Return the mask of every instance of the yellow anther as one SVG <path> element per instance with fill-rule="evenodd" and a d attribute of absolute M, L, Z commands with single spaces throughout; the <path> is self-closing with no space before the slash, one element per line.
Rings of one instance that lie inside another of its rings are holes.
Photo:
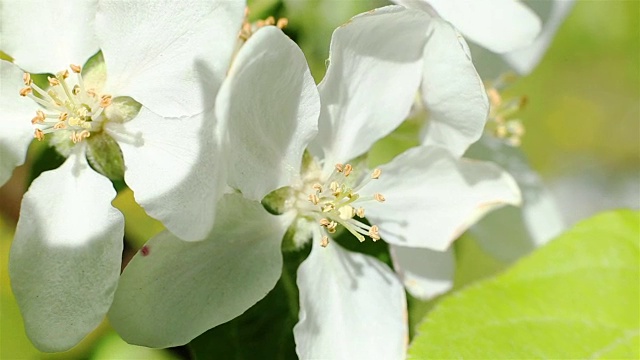
<path fill-rule="evenodd" d="M 58 118 L 61 121 L 63 121 L 67 120 L 68 116 L 68 113 L 66 112 L 64 112 L 60 114 Z"/>
<path fill-rule="evenodd" d="M 381 173 L 381 169 L 377 168 L 375 168 L 371 176 L 372 179 L 378 179 L 380 177 Z"/>
<path fill-rule="evenodd" d="M 316 192 L 321 193 L 323 190 L 322 185 L 318 183 L 315 183 L 312 187 Z"/>
<path fill-rule="evenodd" d="M 342 172 L 344 167 L 344 165 L 340 163 L 337 163 L 335 166 L 336 171 L 338 172 Z"/>
<path fill-rule="evenodd" d="M 347 163 L 344 167 L 344 171 L 345 177 L 347 177 L 351 174 L 352 170 L 353 170 L 352 165 L 348 164 Z"/>
<path fill-rule="evenodd" d="M 276 22 L 274 17 L 273 16 L 269 16 L 266 20 L 265 18 L 264 25 L 274 25 Z"/>
<path fill-rule="evenodd" d="M 103 95 L 101 96 L 100 107 L 105 108 L 112 104 L 112 96 L 110 95 Z"/>
<path fill-rule="evenodd" d="M 63 121 L 59 121 L 61 122 L 57 122 L 54 126 L 53 125 L 54 129 L 63 129 L 67 128 L 67 126 L 65 122 Z"/>
<path fill-rule="evenodd" d="M 384 196 L 380 193 L 375 193 L 373 196 L 375 200 L 382 203 L 383 202 L 386 200 Z"/>
<path fill-rule="evenodd" d="M 23 81 L 26 86 L 30 86 L 32 83 L 31 77 L 29 73 L 25 72 L 23 75 Z"/>
<path fill-rule="evenodd" d="M 43 111 L 39 110 L 36 111 L 36 116 L 32 119 L 31 123 L 34 124 L 39 123 L 43 123 L 45 119 L 45 115 Z"/>
<path fill-rule="evenodd" d="M 32 92 L 32 91 L 31 87 L 24 87 L 26 88 L 22 88 L 19 93 L 21 97 L 22 96 L 26 96 Z"/>
<path fill-rule="evenodd" d="M 286 18 L 279 18 L 277 21 L 276 26 L 280 29 L 284 29 L 288 24 L 288 19 Z"/>
<path fill-rule="evenodd" d="M 339 192 L 340 186 L 338 182 L 334 181 L 330 183 L 330 188 L 331 190 L 334 194 Z"/>
<path fill-rule="evenodd" d="M 64 71 L 59 72 L 57 75 L 58 78 L 62 77 L 63 79 L 67 79 L 69 76 L 69 72 L 68 70 L 64 70 Z"/>
<path fill-rule="evenodd" d="M 75 73 L 80 73 L 82 69 L 81 66 L 73 64 L 70 64 L 70 66 L 71 70 Z"/>
<path fill-rule="evenodd" d="M 310 194 L 308 197 L 308 199 L 312 204 L 317 205 L 319 202 L 319 197 L 315 194 Z"/>
<path fill-rule="evenodd" d="M 55 86 L 60 85 L 60 81 L 57 79 L 53 77 L 47 77 L 50 85 L 53 86 Z"/>
<path fill-rule="evenodd" d="M 322 207 L 322 212 L 329 212 L 335 209 L 335 205 L 332 203 L 328 203 Z"/>
<path fill-rule="evenodd" d="M 97 94 L 96 93 L 95 89 L 89 89 L 85 92 L 90 96 L 95 98 Z"/>
<path fill-rule="evenodd" d="M 40 129 L 36 129 L 34 132 L 34 137 L 39 141 L 45 140 L 44 139 L 44 134 Z"/>
<path fill-rule="evenodd" d="M 373 240 L 374 241 L 380 240 L 379 231 L 379 229 L 377 225 L 372 225 L 368 232 L 369 235 Z"/>
<path fill-rule="evenodd" d="M 329 242 L 329 237 L 327 236 L 323 236 L 321 240 L 321 243 L 320 244 L 323 248 L 328 246 Z"/>
<path fill-rule="evenodd" d="M 90 136 L 90 132 L 86 130 L 82 130 L 81 132 L 74 132 L 71 134 L 71 138 L 72 142 L 76 143 L 80 142 L 84 139 L 89 137 Z"/>
<path fill-rule="evenodd" d="M 358 217 L 363 218 L 365 217 L 365 209 L 362 207 L 361 207 L 356 210 L 355 209 L 355 213 Z"/>
<path fill-rule="evenodd" d="M 78 95 L 80 93 L 81 89 L 79 86 L 80 85 L 75 85 L 72 89 L 72 94 L 74 95 Z"/>

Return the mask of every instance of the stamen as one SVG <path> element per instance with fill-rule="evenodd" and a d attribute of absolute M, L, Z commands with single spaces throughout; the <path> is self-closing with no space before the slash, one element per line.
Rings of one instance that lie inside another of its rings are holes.
<path fill-rule="evenodd" d="M 49 75 L 47 78 L 49 82 L 50 86 L 55 86 L 60 85 L 60 81 L 57 79 L 53 77 L 49 77 Z"/>
<path fill-rule="evenodd" d="M 284 29 L 288 24 L 288 19 L 286 18 L 279 18 L 276 24 L 276 28 L 277 27 L 280 29 Z"/>
<path fill-rule="evenodd" d="M 379 231 L 379 229 L 377 225 L 373 225 L 369 230 L 368 234 L 373 240 L 374 241 L 380 240 Z"/>
<path fill-rule="evenodd" d="M 329 242 L 329 237 L 327 236 L 322 236 L 320 245 L 324 248 L 326 248 L 328 246 Z"/>
<path fill-rule="evenodd" d="M 73 72 L 77 74 L 81 73 L 82 68 L 81 67 L 81 66 L 73 64 L 70 64 L 70 67 Z"/>
<path fill-rule="evenodd" d="M 352 165 L 348 164 L 347 163 L 344 167 L 344 176 L 347 177 L 351 174 L 352 170 L 353 170 Z"/>
<path fill-rule="evenodd" d="M 104 95 L 101 97 L 100 106 L 100 107 L 105 108 L 112 104 L 112 96 L 110 95 Z"/>
<path fill-rule="evenodd" d="M 381 203 L 385 201 L 386 200 L 384 196 L 380 193 L 375 193 L 373 196 L 375 200 Z"/>
<path fill-rule="evenodd" d="M 23 75 L 23 81 L 26 86 L 30 86 L 32 82 L 31 77 L 29 73 L 25 72 Z"/>
<path fill-rule="evenodd" d="M 34 136 L 38 141 L 40 141 L 44 140 L 44 135 L 43 131 L 39 129 L 35 129 Z"/>
<path fill-rule="evenodd" d="M 32 93 L 32 88 L 30 87 L 25 87 L 20 90 L 19 94 L 24 97 Z"/>
<path fill-rule="evenodd" d="M 380 176 L 382 172 L 381 169 L 377 168 L 376 168 L 371 175 L 371 179 L 378 179 Z"/>

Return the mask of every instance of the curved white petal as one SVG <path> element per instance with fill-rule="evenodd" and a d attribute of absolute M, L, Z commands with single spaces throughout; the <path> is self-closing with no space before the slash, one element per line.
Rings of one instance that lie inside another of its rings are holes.
<path fill-rule="evenodd" d="M 25 86 L 22 80 L 23 73 L 16 65 L 0 59 L 0 109 L 2 109 L 0 116 L 0 122 L 2 122 L 2 131 L 0 131 L 0 186 L 2 186 L 10 177 L 15 167 L 24 163 L 28 147 L 33 137 L 34 129 L 30 122 L 39 106 L 30 99 L 19 95 L 19 90 Z"/>
<path fill-rule="evenodd" d="M 149 215 L 159 220 L 173 233 L 186 240 L 199 240 L 205 237 L 210 231 L 214 221 L 216 202 L 222 194 L 224 185 L 223 172 L 213 136 L 214 115 L 212 111 L 190 117 L 180 118 L 164 118 L 143 107 L 140 113 L 132 120 L 121 125 L 113 122 L 107 124 L 107 130 L 118 142 L 122 151 L 126 167 L 124 179 L 134 192 L 136 200 L 146 211 Z"/>
<path fill-rule="evenodd" d="M 470 229 L 481 246 L 490 253 L 500 259 L 508 261 L 513 261 L 527 254 L 537 247 L 544 244 L 561 233 L 567 227 L 554 199 L 538 174 L 530 167 L 524 153 L 520 149 L 507 145 L 502 141 L 486 135 L 478 142 L 471 147 L 467 155 L 474 158 L 491 161 L 501 166 L 512 174 L 522 192 L 523 200 L 522 207 L 518 208 L 510 206 L 505 207 L 489 214 Z"/>
<path fill-rule="evenodd" d="M 424 67 L 421 93 L 424 105 L 429 113 L 429 123 L 422 137 L 422 143 L 426 145 L 436 145 L 449 149 L 453 154 L 460 156 L 464 153 L 468 146 L 479 139 L 484 129 L 489 110 L 489 104 L 483 83 L 473 65 L 467 44 L 451 25 L 435 17 L 431 23 L 430 35 L 427 42 L 424 53 Z"/>
<path fill-rule="evenodd" d="M 154 347 L 166 347 L 184 344 L 209 329 L 237 317 L 267 294 L 275 285 L 280 276 L 282 268 L 281 241 L 286 228 L 291 219 L 273 216 L 266 212 L 259 203 L 243 199 L 238 193 L 222 197 L 220 204 L 220 218 L 213 230 L 204 241 L 196 242 L 184 242 L 167 232 L 163 232 L 149 241 L 124 269 L 109 316 L 110 323 L 128 343 Z"/>
<path fill-rule="evenodd" d="M 408 338 L 406 301 L 403 287 L 393 272 L 384 264 L 378 260 L 369 256 L 344 250 L 334 241 L 325 248 L 321 248 L 318 241 L 314 241 L 311 253 L 298 270 L 297 284 L 300 292 L 300 306 L 299 321 L 294 328 L 294 336 L 296 344 L 296 352 L 301 359 L 404 359 Z"/>
<path fill-rule="evenodd" d="M 96 30 L 107 66 L 107 90 L 117 95 L 128 95 L 158 114 L 171 117 L 188 116 L 199 113 L 213 106 L 216 94 L 228 68 L 243 18 L 245 2 L 241 0 L 195 0 L 185 1 L 163 0 L 144 0 L 140 1 L 105 1 L 100 3 L 96 20 Z"/>
<path fill-rule="evenodd" d="M 26 71 L 34 73 L 55 73 L 69 68 L 70 63 L 82 65 L 91 56 L 99 50 L 98 44 L 94 34 L 94 25 L 97 0 L 3 0 L 0 7 L 0 50 L 11 56 L 16 64 Z"/>
<path fill-rule="evenodd" d="M 63 351 L 74 346 L 102 321 L 111 304 L 119 276 L 123 244 L 124 220 L 123 215 L 110 204 L 116 194 L 110 181 L 90 168 L 82 152 L 70 156 L 60 168 L 42 173 L 32 184 L 23 199 L 20 216 L 11 250 L 9 267 L 12 287 L 23 317 L 27 334 L 37 348 L 46 352 Z"/>
<path fill-rule="evenodd" d="M 303 54 L 296 44 L 277 28 L 269 26 L 256 32 L 240 50 L 219 93 L 216 103 L 216 115 L 226 129 L 222 131 L 227 138 L 228 146 L 227 154 L 230 186 L 240 189 L 245 197 L 259 201 L 270 191 L 292 183 L 293 179 L 299 177 L 302 154 L 310 140 L 316 135 L 320 104 L 319 95 Z"/>
<path fill-rule="evenodd" d="M 442 294 L 453 288 L 455 269 L 455 258 L 453 250 L 451 247 L 445 251 L 436 251 L 428 249 L 418 248 L 413 248 L 391 245 L 390 250 L 395 268 L 405 287 L 410 294 L 415 297 L 424 300 L 428 300 Z"/>
<path fill-rule="evenodd" d="M 505 59 L 516 71 L 522 75 L 528 75 L 540 61 L 550 44 L 558 29 L 572 8 L 576 0 L 553 0 L 551 3 L 551 9 L 547 18 L 546 18 L 541 32 L 532 44 L 524 48 L 503 54 Z"/>
<path fill-rule="evenodd" d="M 430 10 L 426 3 L 436 10 L 441 17 L 450 22 L 468 39 L 494 52 L 502 53 L 518 49 L 530 44 L 539 33 L 541 27 L 540 20 L 534 12 L 517 0 L 395 0 L 393 1 L 410 7 L 416 7 Z"/>
<path fill-rule="evenodd" d="M 422 55 L 430 19 L 426 13 L 397 6 L 389 6 L 358 15 L 334 31 L 331 43 L 329 65 L 325 77 L 318 86 L 322 105 L 318 135 L 312 144 L 312 151 L 320 157 L 322 151 L 328 164 L 348 161 L 367 151 L 373 143 L 393 131 L 408 115 L 418 89 L 422 71 Z"/>
<path fill-rule="evenodd" d="M 387 200 L 382 203 L 372 201 L 364 205 L 367 218 L 374 224 L 379 226 L 381 235 L 384 240 L 394 245 L 425 248 L 443 251 L 469 227 L 489 211 L 507 204 L 518 205 L 521 201 L 519 189 L 511 176 L 500 168 L 491 163 L 458 159 L 444 149 L 436 147 L 416 147 L 407 151 L 381 167 L 382 173 L 379 179 L 371 182 L 359 192 L 364 193 L 382 193 Z"/>

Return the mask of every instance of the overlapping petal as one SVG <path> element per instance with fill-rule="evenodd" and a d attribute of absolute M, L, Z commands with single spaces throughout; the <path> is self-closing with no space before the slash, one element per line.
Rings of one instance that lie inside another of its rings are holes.
<path fill-rule="evenodd" d="M 200 240 L 210 232 L 215 217 L 215 204 L 222 194 L 223 178 L 219 174 L 217 157 L 220 153 L 213 138 L 214 115 L 213 110 L 190 117 L 182 118 L 164 118 L 143 107 L 138 115 L 131 121 L 120 124 L 111 122 L 107 124 L 107 130 L 118 142 L 122 151 L 126 167 L 124 179 L 134 192 L 136 200 L 151 216 L 162 221 L 165 226 L 176 235 L 186 240 Z"/>
<path fill-rule="evenodd" d="M 451 23 L 468 39 L 496 53 L 502 53 L 518 49 L 530 44 L 539 33 L 541 26 L 540 21 L 536 14 L 518 0 L 394 0 L 394 2 L 410 7 L 416 7 L 429 11 L 433 8 L 443 18 Z"/>
<path fill-rule="evenodd" d="M 0 59 L 0 108 L 2 112 L 0 119 L 3 125 L 0 134 L 0 186 L 4 184 L 10 177 L 15 167 L 24 163 L 25 158 L 28 147 L 33 138 L 33 133 L 34 129 L 30 122 L 35 115 L 35 111 L 39 108 L 33 101 L 25 97 L 19 95 L 20 89 L 24 87 L 22 79 L 23 73 L 16 65 Z"/>
<path fill-rule="evenodd" d="M 207 239 L 199 242 L 184 242 L 166 231 L 150 240 L 128 265 L 122 275 L 112 308 L 109 313 L 110 322 L 123 338 L 129 343 L 155 347 L 166 347 L 185 344 L 208 329 L 230 320 L 241 314 L 267 294 L 276 284 L 282 269 L 281 240 L 288 223 L 284 217 L 275 217 L 267 213 L 258 202 L 246 200 L 237 194 L 227 195 L 220 200 L 219 220 Z"/>
<path fill-rule="evenodd" d="M 494 164 L 457 158 L 442 148 L 421 146 L 409 150 L 382 166 L 382 176 L 365 187 L 367 193 L 379 192 L 385 196 L 386 201 L 382 203 L 374 201 L 366 205 L 366 215 L 369 220 L 380 227 L 380 233 L 385 241 L 395 245 L 424 248 L 443 251 L 470 226 L 489 211 L 507 204 L 518 205 L 521 201 L 519 189 L 512 177 Z"/>
<path fill-rule="evenodd" d="M 572 8 L 576 0 L 554 0 L 549 3 L 551 7 L 547 17 L 544 20 L 544 24 L 540 33 L 533 43 L 526 47 L 504 54 L 505 60 L 519 73 L 523 75 L 529 74 L 540 61 L 550 44 L 556 32 Z M 549 2 L 535 2 L 534 5 L 547 5 Z"/>
<path fill-rule="evenodd" d="M 240 50 L 219 93 L 216 103 L 216 115 L 225 128 L 224 133 L 230 151 L 225 156 L 228 160 L 229 184 L 233 187 L 240 189 L 245 197 L 259 201 L 269 192 L 283 186 L 291 184 L 294 179 L 299 177 L 302 154 L 307 145 L 317 132 L 317 124 L 320 108 L 320 99 L 303 54 L 296 44 L 277 28 L 271 26 L 258 30 Z"/>
<path fill-rule="evenodd" d="M 423 79 L 421 87 L 421 94 L 424 105 L 429 113 L 429 122 L 425 132 L 422 137 L 422 143 L 426 145 L 435 145 L 447 148 L 455 155 L 460 156 L 464 153 L 468 146 L 479 139 L 483 131 L 489 110 L 489 105 L 484 86 L 473 65 L 467 44 L 451 25 L 438 18 L 432 18 L 428 40 L 424 52 L 424 60 Z"/>
<path fill-rule="evenodd" d="M 16 64 L 26 71 L 34 73 L 55 73 L 68 68 L 70 64 L 81 64 L 98 51 L 99 46 L 94 34 L 95 14 L 98 0 L 11 0 L 0 2 L 0 50 L 11 56 Z"/>
<path fill-rule="evenodd" d="M 444 251 L 437 251 L 421 248 L 413 248 L 391 245 L 390 249 L 395 269 L 408 292 L 413 296 L 420 299 L 427 300 L 446 292 L 453 287 L 455 268 L 455 257 L 452 247 Z"/>
<path fill-rule="evenodd" d="M 489 136 L 485 136 L 470 148 L 467 155 L 473 158 L 491 161 L 501 166 L 511 173 L 521 190 L 523 198 L 522 208 L 508 206 L 491 213 L 470 229 L 478 240 L 481 246 L 495 256 L 506 261 L 513 261 L 527 254 L 537 247 L 552 239 L 562 232 L 566 226 L 555 201 L 540 177 L 530 166 L 522 150 L 508 145 L 502 141 Z"/>
<path fill-rule="evenodd" d="M 153 111 L 168 117 L 191 116 L 213 107 L 217 91 L 223 80 L 233 53 L 242 21 L 245 2 L 241 0 L 213 0 L 209 1 L 197 0 L 181 1 L 163 0 L 118 1 L 101 1 L 96 18 L 96 31 L 107 65 L 108 76 L 107 91 L 119 95 L 128 95 Z"/>
<path fill-rule="evenodd" d="M 323 152 L 328 164 L 347 161 L 367 151 L 374 142 L 390 133 L 406 118 L 414 101 L 422 73 L 422 55 L 429 23 L 429 16 L 419 11 L 409 10 L 399 6 L 389 6 L 358 15 L 334 31 L 331 43 L 329 65 L 325 78 L 318 86 L 322 105 L 318 135 L 312 144 L 312 152 L 321 157 Z"/>
<path fill-rule="evenodd" d="M 32 184 L 23 199 L 20 216 L 11 250 L 9 268 L 14 293 L 23 316 L 27 335 L 39 350 L 52 352 L 67 350 L 76 344 L 100 323 L 112 302 L 120 272 L 124 223 L 123 215 L 110 204 L 116 194 L 110 181 L 90 168 L 81 152 L 71 155 L 60 168 L 42 173 Z"/>
<path fill-rule="evenodd" d="M 346 251 L 333 241 L 327 248 L 321 248 L 315 240 L 311 253 L 298 270 L 297 284 L 300 291 L 300 319 L 294 328 L 297 355 L 302 359 L 404 359 L 408 338 L 406 300 L 402 285 L 392 270 L 378 260 L 363 254 Z"/>

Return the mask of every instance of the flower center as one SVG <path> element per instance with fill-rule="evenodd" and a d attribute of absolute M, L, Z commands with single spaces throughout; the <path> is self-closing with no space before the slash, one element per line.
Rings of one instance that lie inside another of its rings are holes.
<path fill-rule="evenodd" d="M 86 88 L 81 73 L 81 67 L 77 65 L 70 65 L 71 71 L 76 74 L 77 82 L 73 86 L 69 80 L 69 71 L 65 70 L 58 73 L 53 77 L 48 77 L 50 88 L 46 91 L 39 87 L 33 82 L 29 73 L 25 73 L 23 78 L 25 87 L 20 90 L 20 95 L 29 97 L 44 108 L 36 110 L 36 115 L 31 121 L 35 127 L 34 136 L 41 142 L 47 134 L 58 132 L 66 132 L 73 143 L 78 143 L 89 137 L 92 131 L 99 130 L 104 119 L 103 112 L 112 102 L 112 96 L 104 94 L 100 96 L 94 88 Z"/>
<path fill-rule="evenodd" d="M 335 233 L 338 226 L 342 226 L 361 242 L 365 241 L 365 235 L 375 241 L 380 239 L 378 225 L 368 225 L 360 220 L 365 217 L 365 207 L 367 202 L 375 201 L 384 202 L 385 198 L 381 193 L 361 194 L 361 190 L 371 181 L 379 178 L 382 170 L 376 169 L 368 176 L 355 176 L 352 165 L 336 164 L 333 172 L 324 182 L 309 180 L 300 192 L 299 190 L 296 207 L 302 215 L 313 218 L 319 226 L 313 231 L 321 231 L 321 246 L 326 247 L 329 241 L 329 234 Z"/>
<path fill-rule="evenodd" d="M 525 128 L 521 120 L 513 117 L 518 113 L 526 106 L 527 98 L 523 96 L 505 101 L 498 90 L 498 87 L 503 85 L 510 80 L 508 74 L 499 77 L 495 84 L 487 86 L 486 90 L 490 103 L 490 111 L 486 127 L 487 131 L 497 138 L 503 140 L 508 144 L 515 147 L 520 146 L 523 137 L 525 133 Z"/>

